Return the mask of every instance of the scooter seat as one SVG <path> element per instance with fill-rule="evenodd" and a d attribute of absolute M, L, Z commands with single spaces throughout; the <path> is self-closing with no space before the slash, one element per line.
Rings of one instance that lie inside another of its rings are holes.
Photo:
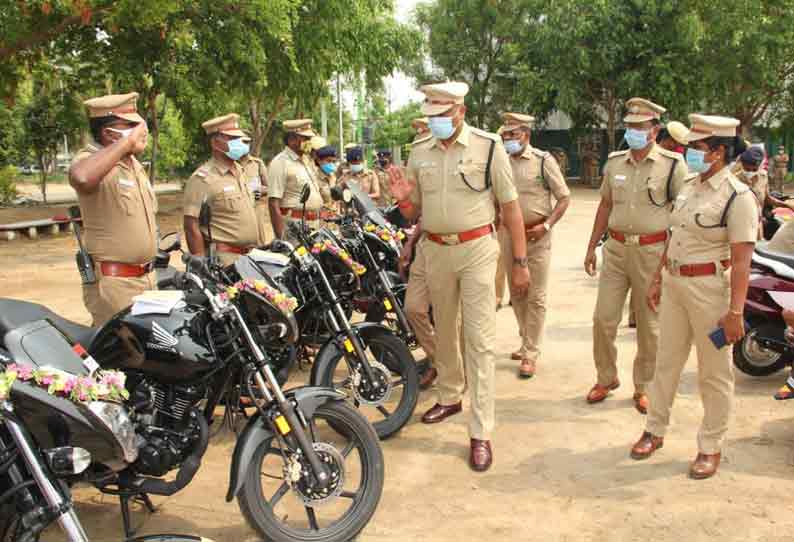
<path fill-rule="evenodd" d="M 783 253 L 771 251 L 765 248 L 756 248 L 756 252 L 761 256 L 778 262 L 783 264 L 793 269 L 794 269 L 794 255 Z"/>
<path fill-rule="evenodd" d="M 6 298 L 0 298 L 0 340 L 4 339 L 8 332 L 31 322 L 42 320 L 49 320 L 56 327 L 74 341 L 83 345 L 88 348 L 96 333 L 96 329 L 73 322 L 58 315 L 43 305 L 24 301 Z"/>

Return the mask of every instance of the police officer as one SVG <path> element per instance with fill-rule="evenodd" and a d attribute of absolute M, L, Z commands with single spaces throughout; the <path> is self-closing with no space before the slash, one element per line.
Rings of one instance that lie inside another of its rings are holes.
<path fill-rule="evenodd" d="M 259 246 L 269 243 L 272 238 L 272 229 L 267 202 L 267 169 L 265 163 L 258 157 L 251 155 L 249 148 L 249 152 L 238 161 L 242 169 L 244 178 L 248 182 L 249 187 L 255 198 L 255 207 L 259 232 L 258 239 Z M 250 146 L 251 138 L 247 136 L 243 141 Z"/>
<path fill-rule="evenodd" d="M 514 182 L 518 191 L 527 242 L 527 253 L 531 282 L 527 295 L 510 297 L 522 340 L 521 348 L 510 357 L 520 361 L 519 376 L 526 378 L 534 377 L 544 330 L 546 310 L 546 293 L 551 255 L 551 229 L 564 215 L 570 203 L 570 191 L 554 156 L 531 146 L 530 135 L 535 119 L 529 115 L 517 113 L 504 113 L 502 135 L 505 147 L 510 157 Z M 510 242 L 503 245 L 503 258 L 506 270 L 513 257 Z M 552 207 L 552 196 L 556 202 Z"/>
<path fill-rule="evenodd" d="M 307 155 L 311 149 L 310 139 L 318 135 L 313 131 L 311 119 L 285 120 L 283 126 L 285 132 L 284 139 L 285 148 L 271 162 L 268 170 L 269 188 L 269 202 L 271 218 L 275 234 L 279 239 L 296 240 L 287 234 L 287 225 L 291 222 L 305 220 L 310 227 L 317 227 L 320 213 L 323 203 L 319 181 L 314 174 Z M 305 215 L 300 198 L 304 186 L 309 186 L 310 194 L 305 206 Z"/>
<path fill-rule="evenodd" d="M 346 157 L 350 169 L 339 178 L 339 182 L 340 186 L 344 187 L 352 183 L 370 196 L 375 202 L 379 201 L 381 192 L 378 177 L 373 171 L 367 168 L 363 158 L 363 149 L 360 147 L 354 147 L 346 150 Z"/>
<path fill-rule="evenodd" d="M 117 313 L 131 304 L 132 297 L 155 287 L 152 263 L 157 251 L 156 197 L 145 170 L 136 158 L 146 148 L 148 132 L 144 119 L 138 115 L 136 107 L 138 92 L 120 95 L 109 95 L 87 100 L 83 103 L 88 108 L 90 130 L 94 141 L 76 155 L 69 171 L 70 184 L 76 190 L 82 215 L 86 248 L 93 260 L 96 278 L 96 283 L 83 285 L 84 304 L 93 318 L 93 326 L 101 326 Z"/>
<path fill-rule="evenodd" d="M 661 301 L 661 334 L 656 372 L 649 390 L 650 406 L 645 432 L 632 448 L 631 457 L 643 460 L 662 447 L 681 373 L 694 343 L 697 352 L 699 389 L 703 404 L 704 416 L 698 435 L 698 453 L 689 470 L 691 478 L 702 479 L 715 475 L 720 462 L 721 446 L 726 433 L 732 408 L 734 381 L 731 345 L 744 337 L 743 313 L 749 278 L 750 264 L 758 227 L 758 210 L 752 192 L 732 174 L 728 165 L 744 144 L 735 134 L 739 121 L 731 118 L 692 114 L 686 160 L 690 170 L 698 175 L 684 186 L 676 200 L 671 218 L 672 235 L 647 295 L 647 304 L 655 310 Z M 710 337 L 719 325 L 726 340 L 720 346 Z"/>
<path fill-rule="evenodd" d="M 461 411 L 461 400 L 466 382 L 470 390 L 472 411 L 469 425 L 470 443 L 469 465 L 476 471 L 488 470 L 492 462 L 491 434 L 494 427 L 494 374 L 495 302 L 494 279 L 499 248 L 494 231 L 495 205 L 500 204 L 505 224 L 512 235 L 515 260 L 512 264 L 515 287 L 519 294 L 525 292 L 529 281 L 523 223 L 507 155 L 497 135 L 473 128 L 466 124 L 464 98 L 469 88 L 465 83 L 452 82 L 426 85 L 419 89 L 427 96 L 421 111 L 429 116 L 429 124 L 433 137 L 413 146 L 404 178 L 402 169 L 392 167 L 392 191 L 404 216 L 410 220 L 421 214 L 424 233 L 421 249 L 425 252 L 427 276 L 437 335 L 436 364 L 440 401 L 423 416 L 423 423 L 437 423 Z M 462 314 L 465 368 L 456 365 L 459 358 L 458 315 Z"/>
<path fill-rule="evenodd" d="M 211 159 L 196 170 L 187 182 L 184 195 L 184 230 L 190 252 L 195 255 L 205 255 L 209 248 L 224 266 L 231 264 L 241 255 L 246 254 L 257 245 L 259 238 L 259 228 L 253 193 L 238 161 L 249 152 L 249 147 L 245 140 L 248 136 L 238 127 L 238 114 L 228 114 L 203 122 L 202 127 L 207 135 L 212 155 Z M 198 222 L 203 202 L 210 204 L 211 220 L 208 228 L 203 229 Z"/>
<path fill-rule="evenodd" d="M 335 172 L 337 168 L 337 157 L 336 148 L 330 145 L 326 145 L 318 149 L 315 153 L 315 162 L 318 170 L 320 189 L 324 205 L 324 209 L 329 212 L 334 213 L 338 211 L 337 204 L 331 197 L 331 190 L 337 183 Z"/>
<path fill-rule="evenodd" d="M 775 176 L 775 188 L 782 191 L 788 169 L 789 157 L 785 150 L 784 146 L 781 145 L 778 149 L 778 152 L 773 161 Z"/>
<path fill-rule="evenodd" d="M 761 210 L 766 206 L 773 208 L 785 207 L 791 209 L 793 205 L 774 197 L 770 194 L 768 174 L 761 166 L 764 159 L 764 153 L 762 149 L 758 147 L 750 147 L 742 153 L 732 171 L 737 178 L 748 186 L 756 197 Z"/>
<path fill-rule="evenodd" d="M 375 172 L 378 178 L 380 193 L 379 206 L 386 207 L 392 205 L 393 198 L 390 192 L 390 187 L 388 169 L 393 166 L 393 162 L 392 151 L 388 149 L 382 149 L 377 151 L 376 157 L 377 161 Z"/>
<path fill-rule="evenodd" d="M 601 196 L 585 260 L 585 271 L 594 277 L 596 269 L 595 247 L 608 229 L 609 237 L 603 248 L 604 264 L 600 277 L 593 326 L 593 352 L 598 380 L 586 397 L 589 404 L 605 400 L 611 390 L 618 388 L 615 338 L 628 291 L 639 293 L 633 297 L 637 323 L 637 352 L 634 362 L 634 405 L 643 415 L 647 410 L 646 386 L 653 378 L 658 338 L 658 317 L 642 301 L 654 271 L 658 266 L 668 235 L 669 213 L 688 173 L 682 155 L 659 148 L 654 142 L 660 126 L 660 116 L 666 109 L 645 99 L 633 98 L 626 102 L 628 113 L 623 119 L 627 128 L 625 137 L 630 149 L 611 154 L 604 168 Z"/>
<path fill-rule="evenodd" d="M 683 155 L 687 144 L 686 135 L 688 131 L 687 127 L 682 123 L 677 121 L 672 121 L 667 123 L 665 127 L 661 129 L 657 137 L 657 142 L 659 146 L 667 150 L 679 153 Z"/>

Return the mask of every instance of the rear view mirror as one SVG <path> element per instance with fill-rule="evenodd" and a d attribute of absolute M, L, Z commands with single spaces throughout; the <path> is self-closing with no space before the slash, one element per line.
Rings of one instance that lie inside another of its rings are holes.
<path fill-rule="evenodd" d="M 304 184 L 304 185 L 301 192 L 300 198 L 300 202 L 301 204 L 305 204 L 308 200 L 311 193 L 311 190 L 309 184 Z"/>

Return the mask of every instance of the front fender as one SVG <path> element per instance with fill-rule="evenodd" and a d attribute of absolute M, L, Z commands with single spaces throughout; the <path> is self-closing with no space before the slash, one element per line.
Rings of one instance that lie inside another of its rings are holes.
<path fill-rule="evenodd" d="M 322 377 L 331 363 L 344 354 L 344 341 L 347 337 L 347 333 L 343 331 L 329 339 L 321 348 L 316 356 L 312 365 L 312 370 L 309 383 L 314 386 L 321 386 Z M 391 330 L 379 323 L 373 322 L 361 322 L 352 326 L 353 330 L 357 333 L 362 340 L 366 341 L 368 338 L 382 334 L 394 334 Z"/>
<path fill-rule="evenodd" d="M 263 445 L 269 445 L 269 441 L 275 436 L 271 429 L 261 418 L 261 412 L 257 411 L 249 420 L 237 441 L 233 454 L 230 470 L 230 482 L 225 501 L 230 502 L 240 491 L 252 462 L 255 452 Z M 333 401 L 341 401 L 347 399 L 344 394 L 332 389 L 313 386 L 303 386 L 284 392 L 288 401 L 295 401 L 306 419 L 311 419 L 318 408 L 324 404 Z M 264 407 L 266 411 L 272 408 L 273 404 Z"/>

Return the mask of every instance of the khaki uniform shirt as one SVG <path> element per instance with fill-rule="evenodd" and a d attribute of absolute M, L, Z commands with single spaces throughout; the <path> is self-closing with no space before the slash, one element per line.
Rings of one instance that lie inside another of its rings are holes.
<path fill-rule="evenodd" d="M 680 154 L 666 150 L 655 144 L 641 163 L 636 163 L 629 150 L 612 153 L 604 166 L 601 193 L 602 197 L 607 197 L 613 202 L 608 224 L 610 229 L 627 234 L 647 234 L 667 230 L 669 223 L 669 215 L 672 203 L 678 195 L 688 174 L 688 169 L 683 158 Z M 672 169 L 673 173 L 670 183 L 670 202 L 667 196 L 667 183 Z"/>
<path fill-rule="evenodd" d="M 518 193 L 525 224 L 534 224 L 547 218 L 552 213 L 552 194 L 556 200 L 570 195 L 570 191 L 559 166 L 553 155 L 527 145 L 520 155 L 510 158 L 513 177 Z M 541 173 L 541 162 L 544 166 Z"/>
<path fill-rule="evenodd" d="M 358 173 L 354 173 L 349 171 L 339 178 L 339 183 L 344 186 L 350 183 L 355 185 L 370 196 L 376 188 L 380 188 L 379 179 L 374 171 L 366 169 Z"/>
<path fill-rule="evenodd" d="M 248 155 L 238 162 L 242 168 L 244 181 L 248 183 L 250 191 L 255 194 L 257 192 L 264 196 L 267 194 L 267 170 L 263 161 L 259 158 Z M 267 201 L 265 197 L 260 201 Z"/>
<path fill-rule="evenodd" d="M 269 198 L 281 199 L 280 207 L 285 208 L 296 208 L 301 209 L 300 196 L 304 185 L 309 185 L 311 190 L 309 199 L 306 204 L 306 210 L 317 211 L 323 206 L 323 200 L 318 179 L 314 175 L 308 162 L 287 147 L 271 161 L 267 174 L 269 184 L 268 193 Z"/>
<path fill-rule="evenodd" d="M 763 207 L 765 201 L 768 193 L 769 180 L 767 172 L 759 168 L 756 175 L 749 180 L 744 174 L 744 169 L 739 161 L 731 171 L 738 180 L 748 186 L 758 200 L 759 206 Z"/>
<path fill-rule="evenodd" d="M 393 203 L 394 199 L 391 193 L 391 186 L 389 180 L 389 173 L 384 169 L 378 167 L 376 170 L 376 176 L 377 174 L 380 190 L 380 195 L 379 202 L 381 206 L 388 206 Z"/>
<path fill-rule="evenodd" d="M 757 240 L 759 223 L 758 207 L 752 193 L 747 186 L 737 180 L 727 166 L 704 182 L 698 176 L 687 182 L 676 199 L 671 217 L 672 236 L 668 248 L 668 259 L 675 264 L 683 264 L 717 262 L 730 259 L 730 245 L 734 243 L 753 243 Z M 733 193 L 737 194 L 728 211 L 725 227 L 719 227 L 726 206 Z"/>
<path fill-rule="evenodd" d="M 212 241 L 221 242 L 241 246 L 257 245 L 258 235 L 258 223 L 253 201 L 253 195 L 240 167 L 236 162 L 229 166 L 224 165 L 214 159 L 210 160 L 196 170 L 187 182 L 184 195 L 184 215 L 198 218 L 202 204 L 205 200 L 209 202 L 212 212 L 211 227 Z M 209 240 L 208 231 L 202 230 L 205 239 Z"/>
<path fill-rule="evenodd" d="M 774 155 L 773 161 L 775 169 L 787 169 L 787 165 L 789 160 L 789 156 L 785 153 L 782 155 Z"/>
<path fill-rule="evenodd" d="M 493 223 L 495 219 L 495 202 L 502 204 L 516 200 L 518 196 L 512 177 L 512 171 L 507 154 L 498 136 L 464 124 L 460 134 L 450 147 L 446 148 L 436 138 L 431 137 L 414 145 L 407 166 L 407 178 L 416 180 L 417 184 L 411 195 L 412 204 L 421 208 L 423 227 L 426 231 L 438 234 L 460 233 Z M 496 141 L 491 166 L 491 190 L 485 190 L 485 173 L 491 141 Z M 470 186 L 482 192 L 472 190 L 464 181 L 463 175 Z"/>
<path fill-rule="evenodd" d="M 101 181 L 94 192 L 86 194 L 77 192 L 82 215 L 85 247 L 96 261 L 106 261 L 135 264 L 149 263 L 155 257 L 157 248 L 157 228 L 156 224 L 157 202 L 155 194 L 145 170 L 135 157 L 131 157 L 132 166 L 119 161 Z M 91 144 L 79 152 L 74 159 L 75 163 L 97 152 L 101 147 L 95 144 Z"/>
<path fill-rule="evenodd" d="M 335 174 L 327 175 L 318 168 L 318 172 L 320 189 L 321 194 L 325 208 L 335 210 L 336 208 L 336 202 L 334 202 L 331 196 L 331 189 L 337 184 L 337 180 Z"/>

